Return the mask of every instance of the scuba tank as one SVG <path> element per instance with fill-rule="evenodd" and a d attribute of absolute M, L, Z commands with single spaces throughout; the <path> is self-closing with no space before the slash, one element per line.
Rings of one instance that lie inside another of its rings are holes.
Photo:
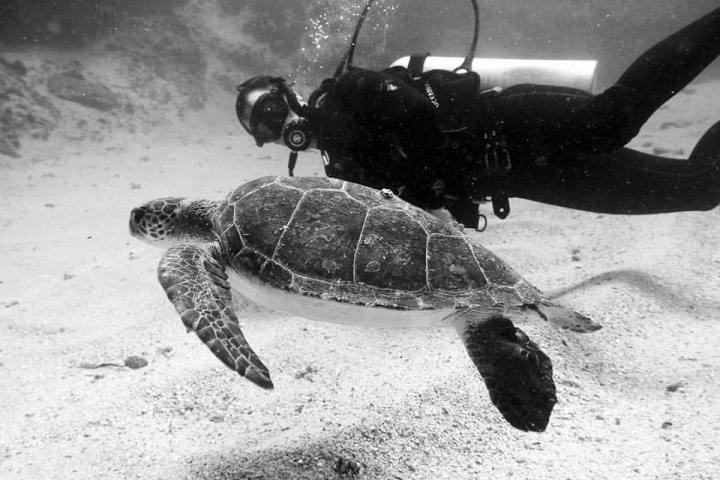
<path fill-rule="evenodd" d="M 497 88 L 506 88 L 513 85 L 528 83 L 573 88 L 593 93 L 597 84 L 597 78 L 596 73 L 597 61 L 591 60 L 547 60 L 492 58 L 482 58 L 474 57 L 470 64 L 470 70 L 477 73 L 480 77 L 480 91 L 484 91 Z M 401 57 L 393 62 L 390 67 L 406 67 L 414 77 L 431 70 L 439 70 L 454 71 L 463 60 L 459 57 L 418 55 Z"/>
<path fill-rule="evenodd" d="M 431 70 L 462 71 L 478 73 L 480 80 L 479 91 L 503 89 L 513 85 L 528 83 L 569 87 L 592 93 L 596 86 L 596 71 L 597 62 L 593 60 L 544 60 L 520 59 L 476 58 L 475 54 L 479 36 L 480 17 L 477 0 L 471 0 L 475 20 L 473 37 L 465 58 L 423 55 L 404 56 L 392 63 L 389 67 L 405 67 L 413 77 Z M 357 21 L 348 50 L 344 54 L 332 78 L 326 79 L 310 96 L 307 103 L 302 103 L 296 94 L 288 86 L 284 84 L 284 95 L 291 110 L 298 118 L 286 124 L 278 143 L 282 143 L 290 149 L 290 155 L 288 161 L 288 173 L 292 177 L 299 152 L 311 148 L 317 148 L 311 113 L 317 111 L 319 101 L 333 86 L 336 80 L 347 71 L 352 69 L 353 56 L 362 25 L 371 7 L 375 0 L 368 0 Z M 327 154 L 321 148 L 324 162 Z"/>

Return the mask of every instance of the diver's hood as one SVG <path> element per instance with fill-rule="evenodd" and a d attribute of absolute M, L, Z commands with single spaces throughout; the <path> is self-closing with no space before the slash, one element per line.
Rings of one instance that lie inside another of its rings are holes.
<path fill-rule="evenodd" d="M 291 112 L 288 103 L 278 87 L 282 79 L 269 76 L 258 76 L 250 79 L 237 87 L 238 93 L 236 104 L 236 113 L 239 121 L 243 127 L 255 140 L 258 146 L 281 139 L 285 124 Z"/>

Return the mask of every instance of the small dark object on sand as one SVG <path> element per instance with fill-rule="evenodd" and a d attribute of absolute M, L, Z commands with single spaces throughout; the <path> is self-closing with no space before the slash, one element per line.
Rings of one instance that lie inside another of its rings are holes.
<path fill-rule="evenodd" d="M 684 386 L 683 382 L 678 382 L 667 386 L 666 389 L 667 392 L 673 393 L 677 391 L 682 387 Z"/>
<path fill-rule="evenodd" d="M 148 361 L 145 358 L 137 356 L 128 356 L 124 361 L 124 365 L 129 368 L 133 369 L 137 369 L 142 368 L 148 365 Z"/>
<path fill-rule="evenodd" d="M 94 369 L 110 367 L 117 367 L 121 368 L 126 367 L 132 369 L 137 369 L 142 368 L 148 365 L 148 361 L 144 358 L 139 356 L 128 356 L 122 364 L 111 362 L 106 362 L 94 364 L 92 363 L 81 363 L 78 368 L 89 369 Z"/>
<path fill-rule="evenodd" d="M 339 457 L 334 466 L 334 471 L 342 475 L 350 474 L 355 475 L 359 474 L 361 468 L 359 464 L 355 461 L 350 459 Z"/>

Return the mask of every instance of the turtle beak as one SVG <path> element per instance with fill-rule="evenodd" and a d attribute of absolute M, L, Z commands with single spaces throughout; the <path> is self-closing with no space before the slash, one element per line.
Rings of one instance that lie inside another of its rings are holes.
<path fill-rule="evenodd" d="M 130 234 L 137 237 L 144 236 L 146 233 L 142 227 L 143 221 L 147 210 L 143 207 L 137 207 L 132 209 L 130 216 L 129 225 Z"/>

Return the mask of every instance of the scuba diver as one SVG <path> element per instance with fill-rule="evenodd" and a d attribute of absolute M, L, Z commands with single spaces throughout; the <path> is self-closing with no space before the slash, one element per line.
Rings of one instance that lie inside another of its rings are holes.
<path fill-rule="evenodd" d="M 352 56 L 360 27 L 373 0 L 369 1 L 359 20 L 349 49 L 332 78 L 326 79 L 304 104 L 282 77 L 257 76 L 238 86 L 236 112 L 242 126 L 253 136 L 258 146 L 271 142 L 282 142 L 290 148 L 290 175 L 298 152 L 312 146 L 320 148 L 327 175 L 377 188 L 389 188 L 413 204 L 434 212 L 448 212 L 465 227 L 478 228 L 478 202 L 492 200 L 494 214 L 503 219 L 510 213 L 509 196 L 571 208 L 609 214 L 645 214 L 712 209 L 720 203 L 720 121 L 703 136 L 687 160 L 664 158 L 624 147 L 660 106 L 685 87 L 720 54 L 720 7 L 654 45 L 629 66 L 614 85 L 599 94 L 564 86 L 525 83 L 504 88 L 480 89 L 480 75 L 471 69 L 478 36 L 478 8 L 475 0 L 475 33 L 470 51 L 458 69 L 423 71 L 423 56 L 412 57 L 407 67 L 396 66 L 380 71 L 352 67 Z"/>

